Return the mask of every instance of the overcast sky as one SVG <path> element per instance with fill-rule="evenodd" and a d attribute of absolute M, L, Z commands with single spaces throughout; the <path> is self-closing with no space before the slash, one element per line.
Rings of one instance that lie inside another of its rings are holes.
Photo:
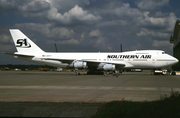
<path fill-rule="evenodd" d="M 84 51 L 93 52 L 107 52 L 120 51 L 120 44 L 123 44 L 123 51 L 140 50 L 163 50 L 172 55 L 173 46 L 169 41 L 171 34 L 173 34 L 174 26 L 177 18 L 180 18 L 180 0 L 167 0 L 0 0 L 0 52 L 17 52 L 9 32 L 9 29 L 19 29 L 32 40 L 42 49 L 47 52 L 49 51 L 54 52 L 55 48 L 54 44 L 56 43 L 59 52 L 86 52 Z M 28 62 L 16 59 L 8 55 L 0 54 L 0 64 L 33 64 Z"/>

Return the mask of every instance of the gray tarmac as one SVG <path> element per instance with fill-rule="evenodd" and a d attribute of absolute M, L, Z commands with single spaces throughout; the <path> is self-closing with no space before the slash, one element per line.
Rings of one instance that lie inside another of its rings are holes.
<path fill-rule="evenodd" d="M 175 76 L 165 75 L 167 76 L 159 75 L 152 75 L 150 71 L 138 72 L 125 72 L 118 77 L 98 75 L 81 75 L 77 76 L 72 72 L 54 72 L 46 71 L 48 72 L 36 71 L 0 71 L 0 101 L 3 102 L 47 102 L 78 102 L 97 103 L 108 102 L 116 100 L 120 100 L 125 99 L 123 100 L 140 101 L 148 101 L 160 99 L 160 95 L 169 94 L 173 88 L 173 91 L 180 91 L 180 76 Z"/>
<path fill-rule="evenodd" d="M 117 100 L 140 101 L 149 101 L 161 99 L 160 98 L 161 95 L 165 94 L 169 95 L 171 91 L 180 91 L 180 76 L 162 75 L 152 75 L 150 71 L 136 72 L 125 72 L 118 77 L 98 75 L 86 75 L 85 71 L 82 75 L 77 76 L 72 72 L 54 72 L 46 71 L 48 72 L 36 71 L 0 71 L 0 116 L 2 117 L 6 116 L 27 117 L 39 117 L 43 116 L 48 117 L 89 117 L 96 113 L 99 107 L 104 103 Z"/>

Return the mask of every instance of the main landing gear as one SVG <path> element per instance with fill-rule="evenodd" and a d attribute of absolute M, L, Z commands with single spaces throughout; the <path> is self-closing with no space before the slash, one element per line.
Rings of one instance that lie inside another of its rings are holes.
<path fill-rule="evenodd" d="M 95 71 L 89 70 L 87 73 L 87 75 L 102 75 L 106 76 L 111 75 L 117 77 L 119 76 L 119 70 L 111 71 L 97 71 L 99 70 Z M 75 71 L 75 75 L 83 75 L 81 74 L 82 70 L 76 70 L 75 68 L 74 73 Z"/>
<path fill-rule="evenodd" d="M 117 70 L 113 71 L 104 71 L 104 76 L 112 75 L 116 77 L 120 76 L 119 75 L 119 71 Z"/>
<path fill-rule="evenodd" d="M 82 70 L 76 69 L 74 70 L 75 74 L 76 75 L 81 75 Z M 83 74 L 82 73 L 82 75 L 83 75 Z"/>
<path fill-rule="evenodd" d="M 103 72 L 101 71 L 93 71 L 89 70 L 87 73 L 87 75 L 103 75 Z"/>

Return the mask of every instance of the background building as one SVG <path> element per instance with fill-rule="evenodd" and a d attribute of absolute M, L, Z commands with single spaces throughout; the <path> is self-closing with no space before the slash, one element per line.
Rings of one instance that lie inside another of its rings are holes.
<path fill-rule="evenodd" d="M 175 57 L 180 61 L 180 20 L 178 19 L 175 24 L 173 36 L 172 34 L 170 38 L 170 43 L 174 43 L 173 50 L 173 56 Z M 175 70 L 180 70 L 180 62 L 179 63 L 173 66 L 172 69 Z"/>

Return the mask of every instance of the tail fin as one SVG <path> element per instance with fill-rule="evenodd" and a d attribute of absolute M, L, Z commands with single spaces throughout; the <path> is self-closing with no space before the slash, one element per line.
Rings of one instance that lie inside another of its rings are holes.
<path fill-rule="evenodd" d="M 40 48 L 25 35 L 18 29 L 10 29 L 10 32 L 14 42 L 16 48 L 19 54 L 20 53 L 27 53 L 25 54 L 30 53 L 34 53 L 45 52 Z"/>

